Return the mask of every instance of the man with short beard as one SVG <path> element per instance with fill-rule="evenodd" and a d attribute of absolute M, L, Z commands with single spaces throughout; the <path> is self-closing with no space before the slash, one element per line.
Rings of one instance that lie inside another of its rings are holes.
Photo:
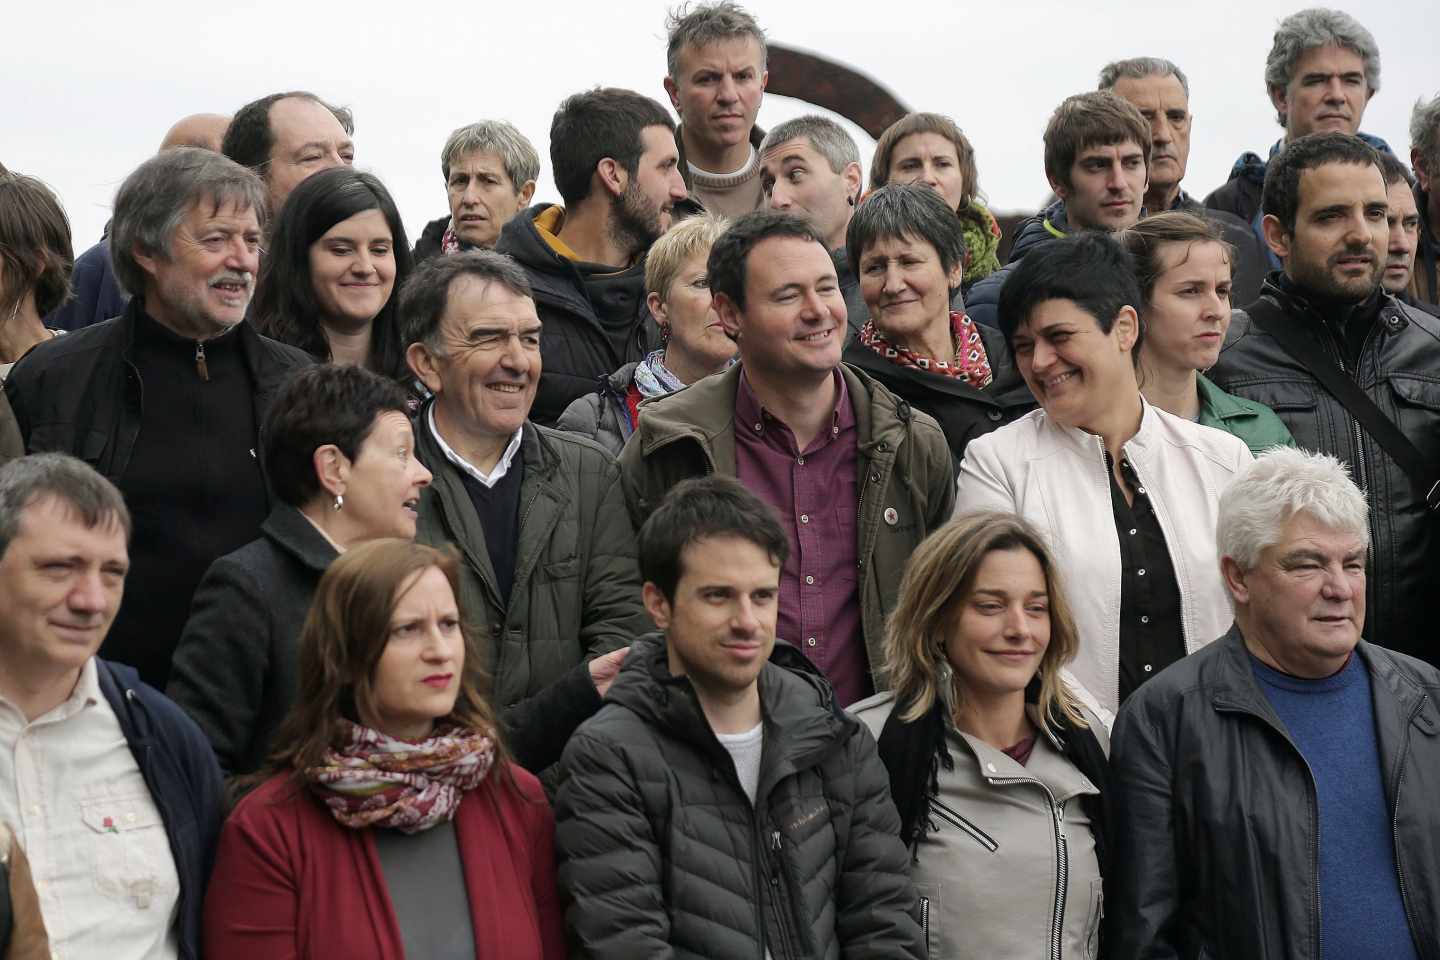
<path fill-rule="evenodd" d="M 1435 315 L 1440 315 L 1440 308 L 1415 296 L 1415 279 L 1416 257 L 1422 221 L 1414 193 L 1415 183 L 1403 162 L 1393 154 L 1380 152 L 1382 174 L 1385 178 L 1389 208 L 1387 216 L 1388 238 L 1387 256 L 1381 282 L 1384 289 L 1403 303 Z"/>
<path fill-rule="evenodd" d="M 641 360 L 659 341 L 659 331 L 645 306 L 644 268 L 647 249 L 670 225 L 672 207 L 688 197 L 679 169 L 674 123 L 662 105 L 635 92 L 614 88 L 597 88 L 567 97 L 552 118 L 550 149 L 555 182 L 565 206 L 538 204 L 515 216 L 503 229 L 495 249 L 514 258 L 526 270 L 542 326 L 541 343 L 543 369 L 530 419 L 552 427 L 571 401 L 594 390 L 598 381 L 628 362 Z"/>
<path fill-rule="evenodd" d="M 196 585 L 211 562 L 256 538 L 271 503 L 257 453 L 258 428 L 271 396 L 290 370 L 310 362 L 305 353 L 261 336 L 242 321 L 253 292 L 266 199 L 266 187 L 253 172 L 212 151 L 181 146 L 150 158 L 126 178 L 116 197 L 109 242 L 115 277 L 131 298 L 123 315 L 38 345 L 16 364 L 4 386 L 29 452 L 60 451 L 86 460 L 120 489 L 133 518 L 127 595 L 102 649 L 103 656 L 137 667 L 144 682 L 163 689 Z"/>
<path fill-rule="evenodd" d="M 1440 500 L 1439 477 L 1420 477 L 1402 467 L 1350 406 L 1328 390 L 1316 370 L 1352 379 L 1429 464 L 1440 462 L 1440 399 L 1433 377 L 1440 360 L 1440 320 L 1394 299 L 1380 284 L 1388 246 L 1387 193 L 1377 151 L 1354 135 L 1327 132 L 1295 140 L 1269 161 L 1264 184 L 1263 225 L 1270 250 L 1284 262 L 1284 270 L 1270 275 L 1257 302 L 1233 314 L 1229 342 L 1208 374 L 1224 390 L 1273 407 L 1302 449 L 1329 453 L 1344 462 L 1369 498 L 1373 544 L 1369 560 L 1367 640 L 1436 663 L 1440 655 L 1429 629 L 1440 612 L 1433 581 L 1440 537 L 1426 500 Z"/>

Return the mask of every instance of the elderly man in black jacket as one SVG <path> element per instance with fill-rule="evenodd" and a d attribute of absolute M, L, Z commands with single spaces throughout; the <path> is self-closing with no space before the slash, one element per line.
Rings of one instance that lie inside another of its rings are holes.
<path fill-rule="evenodd" d="M 254 173 L 209 150 L 183 146 L 151 157 L 126 178 L 117 194 L 109 239 L 115 276 L 132 298 L 123 315 L 40 345 L 15 365 L 4 387 L 29 452 L 60 451 L 84 459 L 119 487 L 134 519 L 128 592 L 102 653 L 137 668 L 145 682 L 163 689 L 196 585 L 212 561 L 255 538 L 271 501 L 257 452 L 258 430 L 270 398 L 289 371 L 310 361 L 305 353 L 260 336 L 243 319 L 253 292 L 266 199 L 265 187 Z"/>
<path fill-rule="evenodd" d="M 1366 612 L 1365 557 L 1370 540 L 1365 499 L 1335 457 L 1278 447 L 1262 455 L 1222 493 L 1217 530 L 1221 569 L 1235 607 L 1235 623 L 1228 635 L 1166 669 L 1123 704 L 1114 729 L 1111 754 L 1112 808 L 1118 841 L 1107 886 L 1110 956 L 1119 958 L 1197 957 L 1314 960 L 1324 957 L 1440 958 L 1440 670 L 1359 639 Z"/>
<path fill-rule="evenodd" d="M 1381 285 L 1388 244 L 1387 191 L 1376 151 L 1348 134 L 1328 133 L 1297 139 L 1270 161 L 1265 178 L 1263 224 L 1270 247 L 1285 263 L 1265 281 L 1260 299 L 1233 315 L 1228 341 L 1208 376 L 1225 391 L 1268 406 L 1278 414 L 1301 449 L 1330 453 L 1346 463 L 1369 498 L 1371 521 L 1368 640 L 1440 665 L 1440 649 L 1429 630 L 1440 610 L 1433 584 L 1440 553 L 1440 531 L 1426 496 L 1440 476 L 1419 476 L 1365 420 L 1365 412 L 1355 400 L 1344 401 L 1325 384 L 1350 380 L 1431 466 L 1440 462 L 1440 319 L 1395 300 Z"/>
<path fill-rule="evenodd" d="M 914 891 L 884 768 L 868 730 L 840 709 L 827 683 L 794 648 L 775 645 L 780 570 L 789 544 L 772 510 L 732 478 L 708 477 L 684 481 L 670 492 L 640 532 L 640 558 L 646 607 L 664 635 L 636 642 L 604 708 L 578 731 L 565 751 L 557 802 L 557 845 L 574 957 L 682 956 L 711 958 L 919 958 L 925 950 Z"/>

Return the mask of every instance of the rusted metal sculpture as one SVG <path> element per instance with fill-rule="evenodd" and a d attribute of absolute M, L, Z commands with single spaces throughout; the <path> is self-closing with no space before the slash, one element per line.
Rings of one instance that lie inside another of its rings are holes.
<path fill-rule="evenodd" d="M 875 80 L 860 71 L 817 54 L 773 42 L 768 42 L 768 78 L 767 92 L 793 98 L 825 108 L 853 122 L 874 139 L 888 127 L 912 110 Z"/>

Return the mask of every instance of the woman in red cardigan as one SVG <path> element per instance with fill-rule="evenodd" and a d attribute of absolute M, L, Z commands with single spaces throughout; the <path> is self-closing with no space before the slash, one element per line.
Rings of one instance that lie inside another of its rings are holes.
<path fill-rule="evenodd" d="M 369 542 L 344 553 L 323 575 L 300 640 L 300 682 L 266 780 L 239 803 L 223 828 L 205 907 L 204 953 L 208 960 L 309 958 L 467 960 L 560 960 L 565 952 L 553 857 L 553 816 L 537 779 L 509 761 L 484 689 L 483 659 L 461 629 L 455 555 L 410 542 L 390 539 Z"/>

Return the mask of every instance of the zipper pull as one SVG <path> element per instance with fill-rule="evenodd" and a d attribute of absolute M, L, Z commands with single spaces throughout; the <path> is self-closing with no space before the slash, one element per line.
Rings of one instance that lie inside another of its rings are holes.
<path fill-rule="evenodd" d="M 205 353 L 204 343 L 201 341 L 196 341 L 196 347 L 195 360 L 198 373 L 202 381 L 209 382 L 210 378 Z"/>
<path fill-rule="evenodd" d="M 780 833 L 777 829 L 771 832 L 771 851 L 777 853 L 781 850 L 782 842 L 782 838 Z"/>

